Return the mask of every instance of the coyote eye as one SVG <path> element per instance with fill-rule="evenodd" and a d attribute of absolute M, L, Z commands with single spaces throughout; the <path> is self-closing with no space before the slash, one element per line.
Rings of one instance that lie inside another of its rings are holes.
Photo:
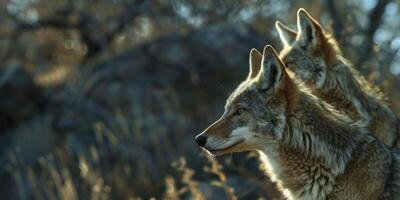
<path fill-rule="evenodd" d="M 240 115 L 245 112 L 245 109 L 241 108 L 238 108 L 235 113 L 235 115 Z"/>

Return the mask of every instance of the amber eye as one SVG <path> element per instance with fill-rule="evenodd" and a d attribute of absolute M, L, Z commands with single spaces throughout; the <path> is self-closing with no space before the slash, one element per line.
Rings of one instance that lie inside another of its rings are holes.
<path fill-rule="evenodd" d="M 245 109 L 243 108 L 238 108 L 235 113 L 235 115 L 240 115 L 244 113 L 245 111 Z"/>

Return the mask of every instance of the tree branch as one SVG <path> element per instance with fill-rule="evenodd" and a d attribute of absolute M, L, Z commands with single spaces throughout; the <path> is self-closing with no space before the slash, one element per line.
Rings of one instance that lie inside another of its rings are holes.
<path fill-rule="evenodd" d="M 337 10 L 335 5 L 335 1 L 333 0 L 328 0 L 327 2 L 327 6 L 326 6 L 332 18 L 333 22 L 333 29 L 335 37 L 336 38 L 340 40 L 342 35 L 343 28 L 343 24 L 340 15 Z"/>
<path fill-rule="evenodd" d="M 373 37 L 376 31 L 379 27 L 381 23 L 382 19 L 382 16 L 384 13 L 386 5 L 392 0 L 379 0 L 377 4 L 374 9 L 370 12 L 369 17 L 369 26 L 367 30 L 366 29 L 364 35 L 365 33 L 366 40 L 362 48 L 360 48 L 361 50 L 359 58 L 356 66 L 361 67 L 361 65 L 365 63 L 365 61 L 367 61 L 369 56 L 371 55 L 373 47 Z"/>
<path fill-rule="evenodd" d="M 131 21 L 140 15 L 149 15 L 151 16 L 154 11 L 152 4 L 143 0 L 138 1 L 128 2 L 122 12 L 113 19 L 117 24 L 114 29 L 106 32 L 98 37 L 94 37 L 93 31 L 99 29 L 105 24 L 101 24 L 92 16 L 83 11 L 79 12 L 71 3 L 66 7 L 56 12 L 58 15 L 45 19 L 41 19 L 34 23 L 28 23 L 19 19 L 14 15 L 8 14 L 14 21 L 17 26 L 16 27 L 9 41 L 10 41 L 4 53 L 1 57 L 2 59 L 1 63 L 7 63 L 8 59 L 12 56 L 17 46 L 14 44 L 18 43 L 20 36 L 26 32 L 49 27 L 59 29 L 66 31 L 73 29 L 78 31 L 81 39 L 81 42 L 85 44 L 88 50 L 82 62 L 84 63 L 91 58 L 96 57 L 114 41 L 115 36 L 124 31 Z M 71 15 L 78 12 L 78 22 L 72 22 L 68 19 Z"/>

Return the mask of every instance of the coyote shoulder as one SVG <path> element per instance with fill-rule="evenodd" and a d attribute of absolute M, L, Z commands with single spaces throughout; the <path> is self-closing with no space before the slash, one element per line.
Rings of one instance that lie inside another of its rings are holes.
<path fill-rule="evenodd" d="M 364 77 L 356 70 L 352 66 L 343 56 L 334 38 L 325 32 L 319 23 L 313 18 L 303 9 L 299 9 L 297 16 L 297 21 L 298 31 L 293 31 L 286 26 L 279 22 L 275 24 L 285 48 L 279 53 L 287 67 L 301 80 L 310 88 L 313 94 L 330 104 L 340 111 L 344 112 L 352 119 L 363 124 L 381 141 L 391 147 L 399 147 L 399 121 L 395 114 L 390 110 L 384 99 L 384 96 L 380 90 L 366 81 Z"/>
<path fill-rule="evenodd" d="M 287 199 L 400 199 L 400 159 L 399 154 L 388 148 L 369 134 L 367 130 L 361 127 L 349 124 L 346 118 L 318 98 L 306 90 L 287 74 L 283 63 L 271 46 L 265 46 L 262 56 L 257 50 L 252 50 L 250 54 L 250 73 L 246 80 L 239 85 L 227 100 L 225 111 L 220 118 L 196 137 L 196 141 L 203 149 L 212 154 L 217 155 L 228 153 L 246 151 L 258 151 L 261 159 L 265 166 L 268 176 L 277 184 L 279 189 Z"/>

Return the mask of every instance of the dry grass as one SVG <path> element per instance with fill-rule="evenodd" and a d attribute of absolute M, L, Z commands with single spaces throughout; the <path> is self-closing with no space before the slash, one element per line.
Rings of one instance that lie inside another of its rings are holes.
<path fill-rule="evenodd" d="M 127 111 L 116 110 L 114 116 L 105 122 L 99 121 L 93 124 L 90 131 L 78 127 L 76 132 L 67 133 L 55 148 L 45 155 L 41 156 L 33 162 L 28 162 L 23 159 L 22 152 L 17 148 L 10 153 L 7 169 L 12 175 L 17 187 L 17 199 L 94 199 L 210 199 L 221 198 L 234 200 L 254 194 L 258 196 L 266 196 L 268 189 L 263 185 L 264 180 L 261 175 L 254 172 L 255 155 L 235 159 L 229 156 L 218 159 L 208 159 L 200 151 L 193 141 L 192 126 L 190 121 L 173 110 L 163 96 L 159 96 L 164 104 L 157 113 L 147 112 L 141 107 L 134 105 Z M 36 122 L 32 122 L 22 129 L 26 134 L 31 129 L 30 134 L 39 137 L 44 131 L 57 134 L 55 130 L 49 129 L 50 121 L 44 121 L 40 127 Z M 241 185 L 242 181 L 229 180 L 230 174 L 234 174 L 238 177 L 243 177 L 251 181 Z M 220 162 L 228 167 L 224 170 Z M 250 164 L 254 168 L 247 168 Z"/>

